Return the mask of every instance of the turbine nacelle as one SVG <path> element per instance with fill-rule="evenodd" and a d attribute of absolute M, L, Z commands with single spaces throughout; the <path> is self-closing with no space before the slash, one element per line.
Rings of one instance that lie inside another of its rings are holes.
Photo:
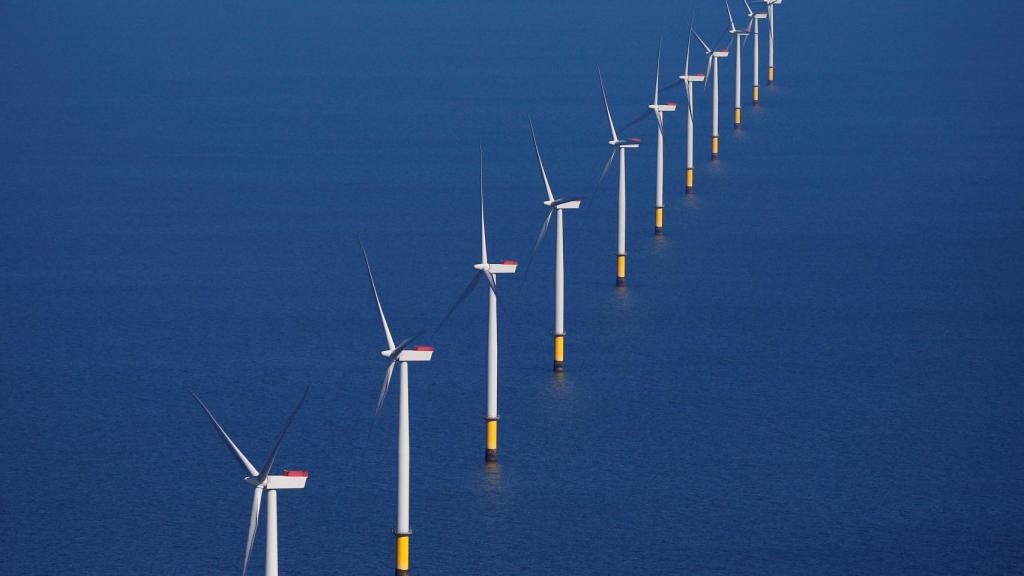
<path fill-rule="evenodd" d="M 611 140 L 607 143 L 610 145 L 621 149 L 624 148 L 639 148 L 641 141 L 639 138 L 630 138 L 623 140 L 624 139 Z"/>
<path fill-rule="evenodd" d="M 653 111 L 660 112 L 674 112 L 677 108 L 677 104 L 674 102 L 667 102 L 663 104 L 652 104 L 647 107 Z"/>
<path fill-rule="evenodd" d="M 557 199 L 544 201 L 544 205 L 548 207 L 560 210 L 569 209 L 575 209 L 580 208 L 582 200 L 581 198 L 575 198 L 573 199 Z"/>
<path fill-rule="evenodd" d="M 701 82 L 705 81 L 705 74 L 698 74 L 696 75 L 684 75 L 678 77 L 685 82 Z"/>
<path fill-rule="evenodd" d="M 508 274 L 515 273 L 517 268 L 518 262 L 514 260 L 503 260 L 499 263 L 482 263 L 474 265 L 473 268 L 477 270 L 488 272 L 492 274 Z"/>
<path fill-rule="evenodd" d="M 431 361 L 434 350 L 432 346 L 417 345 L 409 347 L 401 350 L 396 357 L 394 354 L 396 349 L 384 350 L 380 352 L 383 357 L 399 362 L 416 362 Z"/>
<path fill-rule="evenodd" d="M 724 49 L 726 50 L 716 50 L 712 52 L 712 56 L 715 58 L 728 58 L 730 53 L 728 49 Z"/>
<path fill-rule="evenodd" d="M 304 489 L 308 476 L 308 471 L 297 471 L 285 470 L 283 475 L 268 475 L 261 484 L 258 476 L 250 476 L 245 478 L 245 482 L 254 487 L 261 487 L 267 490 L 277 490 Z"/>

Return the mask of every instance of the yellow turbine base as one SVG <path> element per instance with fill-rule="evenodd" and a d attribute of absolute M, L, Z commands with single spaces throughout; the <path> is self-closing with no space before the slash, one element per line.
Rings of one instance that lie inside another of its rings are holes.
<path fill-rule="evenodd" d="M 497 450 L 498 426 L 498 420 L 487 420 L 487 450 Z"/>
<path fill-rule="evenodd" d="M 759 87 L 760 86 L 757 85 L 753 86 L 753 102 L 756 106 L 759 100 Z"/>
<path fill-rule="evenodd" d="M 655 234 L 661 234 L 663 227 L 663 207 L 656 207 L 655 224 Z"/>
<path fill-rule="evenodd" d="M 719 136 L 713 136 L 712 143 L 712 157 L 717 158 L 719 150 L 718 149 Z"/>
<path fill-rule="evenodd" d="M 401 573 L 407 573 L 409 568 L 409 535 L 396 535 L 396 574 Z"/>
<path fill-rule="evenodd" d="M 693 181 L 694 179 L 693 168 L 687 168 L 686 179 L 686 190 L 693 190 Z"/>
<path fill-rule="evenodd" d="M 623 285 L 625 281 L 626 273 L 626 255 L 618 255 L 617 260 L 617 285 Z"/>
<path fill-rule="evenodd" d="M 741 108 L 736 108 L 735 111 L 735 126 L 739 128 L 741 121 Z"/>
<path fill-rule="evenodd" d="M 555 335 L 554 340 L 554 371 L 559 372 L 563 371 L 564 357 L 564 335 Z"/>
<path fill-rule="evenodd" d="M 771 66 L 768 69 L 768 82 L 770 83 L 774 81 L 774 68 L 775 67 Z"/>

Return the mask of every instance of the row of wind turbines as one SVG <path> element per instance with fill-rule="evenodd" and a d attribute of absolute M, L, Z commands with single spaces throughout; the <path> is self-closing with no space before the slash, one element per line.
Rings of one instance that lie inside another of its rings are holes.
<path fill-rule="evenodd" d="M 735 101 L 734 126 L 739 129 L 741 121 L 741 54 L 747 38 L 752 35 L 754 40 L 752 102 L 757 106 L 759 99 L 759 21 L 767 19 L 769 28 L 768 83 L 774 82 L 774 8 L 784 0 L 753 0 L 766 9 L 756 12 L 747 0 L 743 0 L 749 19 L 746 27 L 737 29 L 729 3 L 724 0 L 730 26 L 715 45 L 728 35 L 729 41 L 723 46 L 713 47 L 690 25 L 683 73 L 675 83 L 660 87 L 661 50 L 659 46 L 653 102 L 647 111 L 624 127 L 628 128 L 653 115 L 658 123 L 655 234 L 663 235 L 664 155 L 664 114 L 676 111 L 676 103 L 659 103 L 659 94 L 682 83 L 687 101 L 686 192 L 692 192 L 694 185 L 693 134 L 694 84 L 712 78 L 712 129 L 711 158 L 716 159 L 719 153 L 719 61 L 735 50 Z M 409 573 L 410 489 L 409 363 L 432 361 L 434 347 L 412 343 L 425 333 L 418 332 L 396 343 L 389 326 L 366 249 L 361 245 L 368 278 L 387 345 L 380 353 L 387 361 L 384 377 L 375 408 L 375 418 L 387 398 L 396 365 L 399 373 L 399 390 L 397 502 L 395 537 L 395 576 L 405 576 Z M 309 472 L 285 469 L 280 475 L 270 474 L 282 441 L 309 393 L 308 387 L 289 416 L 262 468 L 257 470 L 229 436 L 210 410 L 197 395 L 193 396 L 247 475 L 243 480 L 254 489 L 242 569 L 243 576 L 247 572 L 258 527 L 264 491 L 267 495 L 266 518 L 265 575 L 278 575 L 277 490 L 304 489 Z M 481 256 L 469 283 L 432 333 L 436 333 L 485 278 L 488 284 L 487 393 L 485 462 L 496 463 L 498 452 L 498 275 L 516 273 L 519 262 L 512 260 L 491 261 L 488 254 L 484 203 L 483 152 L 481 148 L 480 165 L 480 206 Z M 554 372 L 564 371 L 565 333 L 564 310 L 564 210 L 580 209 L 583 199 L 556 197 L 551 187 L 532 120 L 530 127 L 538 165 L 546 195 L 546 215 L 530 255 L 531 261 L 555 219 L 554 317 Z M 639 148 L 641 139 L 620 137 L 613 120 L 602 75 L 597 71 L 611 136 L 611 151 L 598 182 L 602 182 L 617 154 L 619 158 L 618 234 L 616 284 L 623 287 L 626 276 L 626 151 Z M 699 42 L 707 58 L 706 73 L 690 73 L 690 52 L 693 38 Z"/>
<path fill-rule="evenodd" d="M 720 47 L 721 37 L 713 48 L 690 24 L 685 57 L 684 72 L 677 81 L 663 88 L 660 85 L 660 71 L 661 49 L 659 45 L 653 101 L 648 107 L 648 111 L 626 124 L 624 128 L 629 128 L 653 115 L 658 126 L 655 214 L 655 235 L 663 235 L 664 179 L 664 114 L 676 111 L 677 106 L 674 102 L 660 103 L 659 94 L 683 83 L 687 103 L 686 192 L 692 192 L 694 188 L 694 83 L 712 84 L 712 127 L 711 158 L 719 158 L 719 60 L 729 57 L 732 49 L 735 55 L 735 94 L 734 127 L 740 129 L 742 108 L 742 50 L 749 36 L 753 36 L 753 71 L 752 104 L 758 105 L 760 96 L 759 83 L 760 55 L 759 50 L 760 20 L 768 20 L 769 30 L 768 83 L 774 82 L 774 9 L 783 0 L 763 0 L 754 2 L 765 6 L 765 10 L 755 11 L 748 0 L 743 0 L 749 19 L 745 28 L 737 28 L 728 0 L 724 0 L 729 26 L 722 35 L 730 40 Z M 622 138 L 616 129 L 608 101 L 603 78 L 599 69 L 598 74 L 609 126 L 611 138 L 608 142 L 612 149 L 598 183 L 603 181 L 617 153 L 619 158 L 617 285 L 624 287 L 626 276 L 626 150 L 640 148 L 640 138 Z M 690 73 L 691 44 L 694 39 L 699 42 L 707 58 L 705 73 Z"/>

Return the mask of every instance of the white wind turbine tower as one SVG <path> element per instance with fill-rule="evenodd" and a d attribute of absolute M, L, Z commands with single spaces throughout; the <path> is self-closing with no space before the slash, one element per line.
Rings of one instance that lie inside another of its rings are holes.
<path fill-rule="evenodd" d="M 741 123 L 741 110 L 742 106 L 741 93 L 741 64 L 742 48 L 746 38 L 750 32 L 750 24 L 744 29 L 737 29 L 727 0 L 724 0 L 729 20 L 730 27 L 729 32 L 732 36 L 732 43 L 735 48 L 735 108 L 734 127 L 738 129 Z"/>
<path fill-rule="evenodd" d="M 580 198 L 555 198 L 550 185 L 542 159 L 533 124 L 531 118 L 530 123 L 532 135 L 539 167 L 544 183 L 547 199 L 544 204 L 547 208 L 547 214 L 531 254 L 530 263 L 547 231 L 554 213 L 556 222 L 555 271 L 554 334 L 554 356 L 553 371 L 558 372 L 564 371 L 564 271 L 563 210 L 578 209 L 581 204 Z"/>
<path fill-rule="evenodd" d="M 387 394 L 395 365 L 399 365 L 399 388 L 398 473 L 397 518 L 394 532 L 396 539 L 396 559 L 395 570 L 396 576 L 404 576 L 408 574 L 409 566 L 409 538 L 411 534 L 409 519 L 410 456 L 409 437 L 408 362 L 424 362 L 432 360 L 433 348 L 429 346 L 409 346 L 419 334 L 406 339 L 396 345 L 391 335 L 376 287 L 366 250 L 362 246 L 368 274 L 386 339 L 389 348 L 380 352 L 388 361 L 384 379 L 376 407 L 375 414 L 379 413 Z"/>
<path fill-rule="evenodd" d="M 640 138 L 620 139 L 616 131 L 608 103 L 602 76 L 599 69 L 599 78 L 611 134 L 611 138 L 608 142 L 612 149 L 601 176 L 602 180 L 616 154 L 619 153 L 619 180 L 618 213 L 617 271 L 617 276 L 616 280 L 617 286 L 624 286 L 626 274 L 626 150 L 640 147 Z"/>
<path fill-rule="evenodd" d="M 709 66 L 713 75 L 713 96 L 712 113 L 713 117 L 712 126 L 712 158 L 718 158 L 719 132 L 719 98 L 718 81 L 719 77 L 718 70 L 719 68 L 718 63 L 719 59 L 729 57 L 728 45 L 725 49 L 712 49 L 695 30 L 693 33 L 704 48 L 706 53 L 709 58 Z"/>
<path fill-rule="evenodd" d="M 648 106 L 654 114 L 658 123 L 657 158 L 655 229 L 655 235 L 663 235 L 663 201 L 664 179 L 664 122 L 663 113 L 668 112 L 674 112 L 677 107 L 676 103 L 670 102 L 659 104 L 660 65 L 661 49 L 661 42 L 659 46 L 656 70 L 656 79 L 654 91 L 653 103 Z"/>
<path fill-rule="evenodd" d="M 308 472 L 285 470 L 282 475 L 271 475 L 270 472 L 283 439 L 309 392 L 308 386 L 304 394 L 288 418 L 275 443 L 273 448 L 262 469 L 257 470 L 227 434 L 207 407 L 194 392 L 192 395 L 205 412 L 219 433 L 222 439 L 248 475 L 244 481 L 254 488 L 254 492 L 242 571 L 242 576 L 246 574 L 257 530 L 263 493 L 267 491 L 265 570 L 266 576 L 278 576 L 278 535 L 277 512 L 277 490 L 304 489 L 308 476 Z"/>
<path fill-rule="evenodd" d="M 767 18 L 767 12 L 763 11 L 754 12 L 747 0 L 743 0 L 749 16 L 753 24 L 752 34 L 754 43 L 753 50 L 753 75 L 752 98 L 752 105 L 757 106 L 759 102 L 759 21 Z"/>
<path fill-rule="evenodd" d="M 693 82 L 705 82 L 705 74 L 690 74 L 689 68 L 690 52 L 692 37 L 694 32 L 691 26 L 688 38 L 684 75 L 679 77 L 685 84 L 685 91 L 687 99 L 687 127 L 686 170 L 686 188 L 687 192 L 692 191 L 694 183 L 693 140 L 693 130 L 694 126 L 693 115 Z M 709 67 L 711 62 L 709 57 Z"/>

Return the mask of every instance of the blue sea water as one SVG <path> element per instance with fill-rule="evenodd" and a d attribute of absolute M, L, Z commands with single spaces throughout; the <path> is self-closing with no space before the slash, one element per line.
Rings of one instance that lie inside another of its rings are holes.
<path fill-rule="evenodd" d="M 683 195 L 682 113 L 667 119 L 666 236 L 653 237 L 655 124 L 649 121 L 631 132 L 645 141 L 629 159 L 629 286 L 615 289 L 615 176 L 594 194 L 609 139 L 595 69 L 600 66 L 620 125 L 649 104 L 659 35 L 664 38 L 663 84 L 680 73 L 691 7 L 685 3 L 543 2 L 8 2 L 0 5 L 0 453 L 8 471 L 0 505 L 0 572 L 7 574 L 224 574 L 240 569 L 251 494 L 236 465 L 188 393 L 199 392 L 249 458 L 260 464 L 305 385 L 313 388 L 281 451 L 277 466 L 310 470 L 308 489 L 279 496 L 281 574 L 390 574 L 393 567 L 397 401 L 392 396 L 371 431 L 385 347 L 355 238 L 367 244 L 390 323 L 399 339 L 436 323 L 471 276 L 478 254 L 477 153 L 485 146 L 490 253 L 526 261 L 545 211 L 526 118 L 532 114 L 556 195 L 587 196 L 585 209 L 566 215 L 567 371 L 551 374 L 553 247 L 547 239 L 529 275 L 501 282 L 501 463 L 484 467 L 485 291 L 477 292 L 432 339 L 435 361 L 412 367 L 412 572 L 419 574 L 1024 574 L 1024 269 L 1023 68 L 1015 64 L 1023 8 L 1015 2 L 786 2 L 777 12 L 776 84 L 766 87 L 767 35 L 762 36 L 761 107 L 749 107 L 751 52 L 744 53 L 744 127 L 732 130 L 732 61 L 722 63 L 722 158 L 710 162 L 710 93 L 697 89 L 696 192 Z M 714 38 L 727 22 L 720 3 L 702 0 L 694 4 L 696 29 Z M 249 573 L 263 570 L 261 534 Z"/>

